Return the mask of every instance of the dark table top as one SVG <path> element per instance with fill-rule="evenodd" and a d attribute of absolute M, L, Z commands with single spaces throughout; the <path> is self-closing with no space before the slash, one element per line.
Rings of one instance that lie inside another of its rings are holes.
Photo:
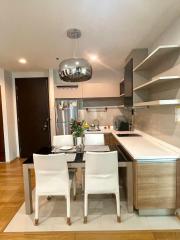
<path fill-rule="evenodd" d="M 131 159 L 127 157 L 123 152 L 122 154 L 122 148 L 120 152 L 120 146 L 118 145 L 109 145 L 110 151 L 118 151 L 118 160 L 119 162 L 123 162 L 132 161 Z M 52 148 L 46 147 L 45 147 L 35 153 L 40 154 L 45 154 L 43 155 L 51 154 L 52 152 Z M 76 157 L 74 162 L 75 162 L 79 163 L 84 162 L 83 159 L 83 154 L 85 153 L 80 152 L 82 153 L 76 153 Z M 24 164 L 29 164 L 33 163 L 33 156 L 30 156 L 30 157 L 26 159 L 23 163 Z"/>

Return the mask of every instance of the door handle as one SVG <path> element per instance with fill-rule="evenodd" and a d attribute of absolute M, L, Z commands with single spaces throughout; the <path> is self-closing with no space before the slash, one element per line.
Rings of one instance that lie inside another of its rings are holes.
<path fill-rule="evenodd" d="M 43 128 L 42 127 L 43 131 L 46 131 L 48 129 L 49 125 L 48 122 L 49 124 L 49 118 L 48 118 L 44 121 Z"/>
<path fill-rule="evenodd" d="M 48 127 L 48 125 L 46 124 L 44 124 L 43 129 L 43 131 L 46 131 Z"/>

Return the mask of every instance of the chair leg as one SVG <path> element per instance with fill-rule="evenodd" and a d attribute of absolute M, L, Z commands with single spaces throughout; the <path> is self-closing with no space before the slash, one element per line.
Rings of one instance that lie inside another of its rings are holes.
<path fill-rule="evenodd" d="M 82 186 L 82 190 L 84 193 L 85 183 L 85 172 L 83 168 L 81 171 L 81 180 Z"/>
<path fill-rule="evenodd" d="M 39 222 L 39 197 L 36 193 L 35 196 L 35 214 L 34 225 L 37 226 Z"/>
<path fill-rule="evenodd" d="M 116 195 L 116 199 L 117 213 L 117 222 L 120 223 L 121 222 L 120 213 L 120 199 L 119 192 L 118 192 L 114 195 Z"/>
<path fill-rule="evenodd" d="M 71 225 L 70 212 L 70 194 L 66 196 L 67 208 L 67 224 L 70 225 Z"/>
<path fill-rule="evenodd" d="M 87 222 L 88 208 L 88 195 L 86 192 L 84 195 L 84 224 L 88 223 Z"/>
<path fill-rule="evenodd" d="M 73 200 L 76 200 L 76 174 L 74 174 L 73 181 Z"/>

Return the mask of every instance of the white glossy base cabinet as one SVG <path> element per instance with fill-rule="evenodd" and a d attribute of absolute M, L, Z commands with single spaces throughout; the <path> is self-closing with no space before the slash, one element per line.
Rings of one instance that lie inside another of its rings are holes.
<path fill-rule="evenodd" d="M 164 163 L 166 162 L 144 163 L 135 162 L 134 165 L 134 205 L 136 209 L 176 209 L 176 162 L 172 162 Z"/>

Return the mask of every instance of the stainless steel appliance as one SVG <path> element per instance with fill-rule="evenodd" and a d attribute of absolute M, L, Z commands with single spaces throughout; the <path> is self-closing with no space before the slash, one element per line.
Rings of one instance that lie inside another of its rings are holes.
<path fill-rule="evenodd" d="M 72 119 L 77 120 L 78 116 L 78 100 L 65 100 L 57 99 L 55 100 L 56 114 L 56 134 L 59 135 L 71 134 L 71 128 L 70 124 Z"/>

